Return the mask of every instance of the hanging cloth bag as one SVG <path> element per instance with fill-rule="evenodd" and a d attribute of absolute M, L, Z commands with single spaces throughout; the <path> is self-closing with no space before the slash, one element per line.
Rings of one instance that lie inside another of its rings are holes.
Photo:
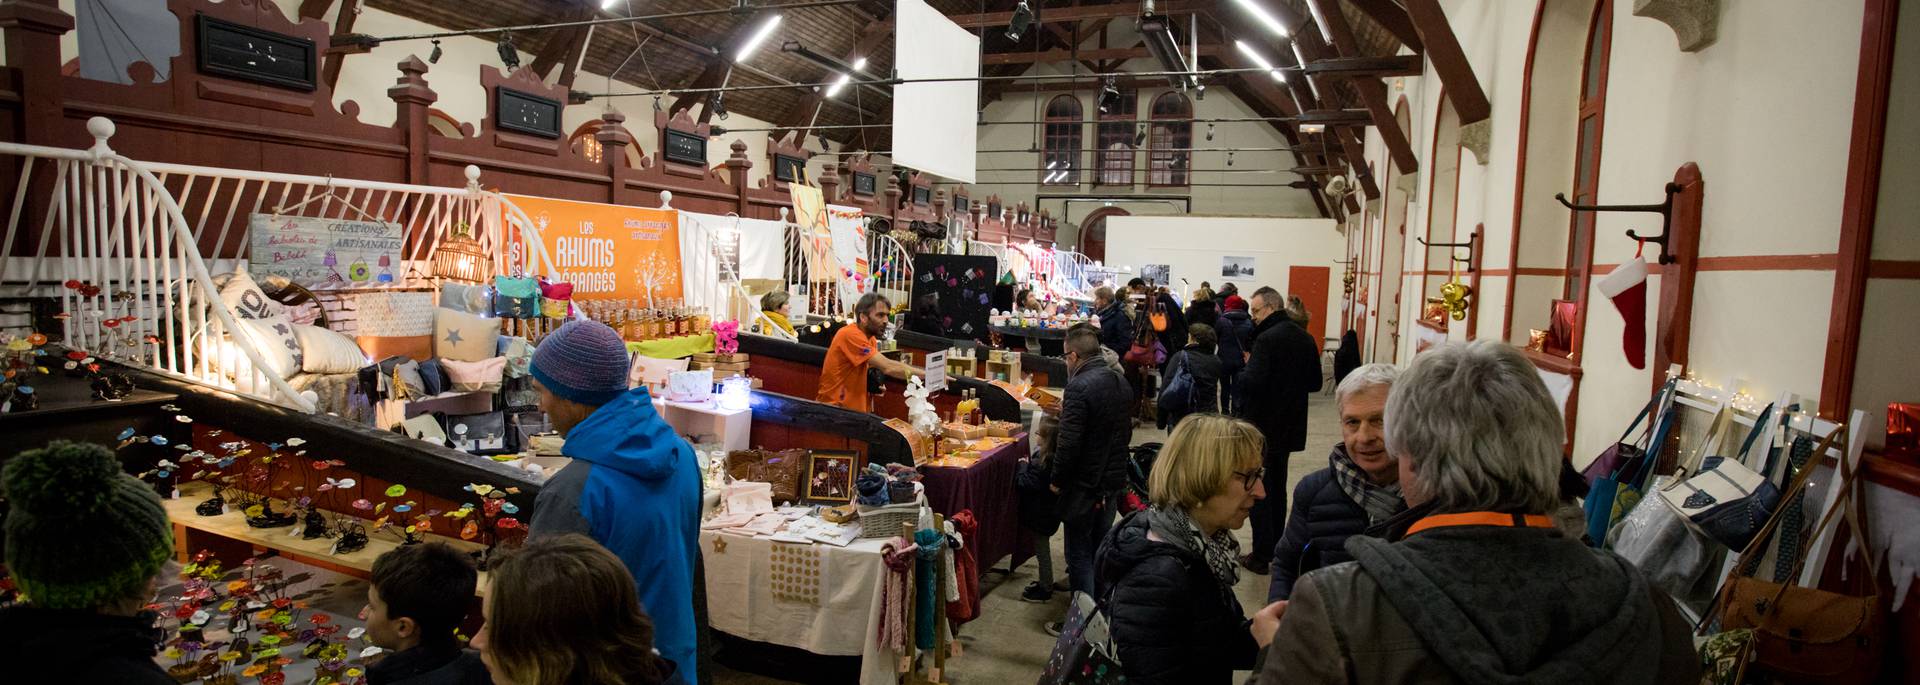
<path fill-rule="evenodd" d="M 1757 418 L 1739 452 L 1731 456 L 1714 456 L 1704 459 L 1695 473 L 1682 472 L 1672 485 L 1660 491 L 1661 497 L 1702 532 L 1732 549 L 1744 549 L 1777 508 L 1782 493 L 1761 472 L 1757 472 L 1744 463 L 1759 436 L 1765 432 L 1769 438 L 1761 449 L 1771 451 L 1774 406 L 1769 404 Z M 1722 409 L 1722 417 L 1731 417 L 1731 409 Z M 1730 424 L 1730 418 L 1722 418 Z"/>
<path fill-rule="evenodd" d="M 1627 441 L 1629 436 L 1653 413 L 1655 408 L 1661 405 L 1674 388 L 1674 382 L 1670 380 L 1646 404 L 1616 443 L 1607 448 L 1583 469 L 1582 478 L 1591 486 L 1599 479 L 1613 473 L 1625 462 L 1637 459 L 1647 451 L 1640 446 Z M 1647 431 L 1651 432 L 1653 425 L 1649 423 Z"/>
<path fill-rule="evenodd" d="M 1835 498 L 1812 535 L 1802 537 L 1792 572 L 1783 583 L 1763 581 L 1749 575 L 1785 517 L 1773 515 L 1743 550 L 1720 590 L 1712 617 L 1718 616 L 1722 631 L 1752 630 L 1754 666 L 1783 681 L 1840 684 L 1873 682 L 1884 663 L 1886 611 L 1877 593 L 1879 564 L 1865 526 L 1867 519 L 1861 509 L 1859 473 L 1851 467 L 1844 423 L 1823 440 L 1813 454 L 1825 456 L 1833 446 L 1839 446 L 1839 487 Z M 1861 595 L 1793 585 L 1802 571 L 1809 542 L 1832 524 L 1835 517 L 1842 515 L 1859 544 L 1850 578 L 1866 590 Z M 1798 470 L 1785 494 L 1790 499 L 1805 490 L 1817 460 Z"/>
<path fill-rule="evenodd" d="M 1588 543 L 1596 547 L 1604 546 L 1608 539 L 1608 532 L 1613 524 L 1634 508 L 1660 454 L 1668 433 L 1672 426 L 1674 409 L 1671 403 L 1665 403 L 1654 422 L 1650 424 L 1646 442 L 1621 459 L 1606 475 L 1593 481 L 1584 504 Z"/>
<path fill-rule="evenodd" d="M 537 282 L 533 277 L 500 275 L 494 278 L 494 295 L 492 299 L 492 307 L 494 315 L 502 318 L 527 319 L 540 317 L 541 308 L 541 296 Z"/>

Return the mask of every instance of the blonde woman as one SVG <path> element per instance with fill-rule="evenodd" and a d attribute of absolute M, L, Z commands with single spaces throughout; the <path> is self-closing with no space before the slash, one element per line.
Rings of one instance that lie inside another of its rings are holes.
<path fill-rule="evenodd" d="M 797 332 L 788 319 L 791 305 L 789 293 L 777 290 L 765 294 L 761 300 L 761 310 L 757 322 L 763 334 L 790 339 L 797 339 Z"/>
<path fill-rule="evenodd" d="M 1111 620 L 1113 638 L 1128 682 L 1136 685 L 1230 683 L 1233 670 L 1251 669 L 1258 647 L 1246 628 L 1247 618 L 1233 591 L 1239 575 L 1239 548 L 1232 532 L 1246 523 L 1253 504 L 1264 497 L 1263 437 L 1251 423 L 1216 414 L 1192 414 L 1179 423 L 1156 460 L 1148 480 L 1151 508 L 1131 515 L 1109 534 L 1099 553 L 1096 597 L 1104 601 Z"/>

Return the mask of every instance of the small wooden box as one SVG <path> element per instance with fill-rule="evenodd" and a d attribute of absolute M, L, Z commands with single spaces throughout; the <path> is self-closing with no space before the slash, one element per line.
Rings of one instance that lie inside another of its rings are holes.
<path fill-rule="evenodd" d="M 976 378 L 977 361 L 972 358 L 949 358 L 946 363 L 948 376 L 953 377 Z"/>
<path fill-rule="evenodd" d="M 993 437 L 1013 437 L 1021 432 L 1022 427 L 1019 423 L 1003 421 L 991 421 L 987 427 L 987 435 Z"/>

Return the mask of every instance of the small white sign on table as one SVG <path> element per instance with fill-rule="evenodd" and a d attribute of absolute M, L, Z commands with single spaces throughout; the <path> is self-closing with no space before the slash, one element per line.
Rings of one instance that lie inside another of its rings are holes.
<path fill-rule="evenodd" d="M 925 385 L 930 391 L 940 391 L 946 388 L 946 364 L 947 350 L 928 352 L 925 356 L 925 370 L 926 374 Z"/>

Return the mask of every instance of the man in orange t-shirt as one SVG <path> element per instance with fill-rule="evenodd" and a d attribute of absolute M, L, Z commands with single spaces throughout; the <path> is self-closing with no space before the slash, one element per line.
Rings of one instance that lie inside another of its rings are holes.
<path fill-rule="evenodd" d="M 844 327 L 836 333 L 828 349 L 823 367 L 817 401 L 861 412 L 869 412 L 871 403 L 867 388 L 867 369 L 870 364 L 885 374 L 896 378 L 905 379 L 915 375 L 924 376 L 924 371 L 879 355 L 877 337 L 885 332 L 891 303 L 879 293 L 868 293 L 859 300 L 855 308 L 856 316 L 855 323 Z"/>

